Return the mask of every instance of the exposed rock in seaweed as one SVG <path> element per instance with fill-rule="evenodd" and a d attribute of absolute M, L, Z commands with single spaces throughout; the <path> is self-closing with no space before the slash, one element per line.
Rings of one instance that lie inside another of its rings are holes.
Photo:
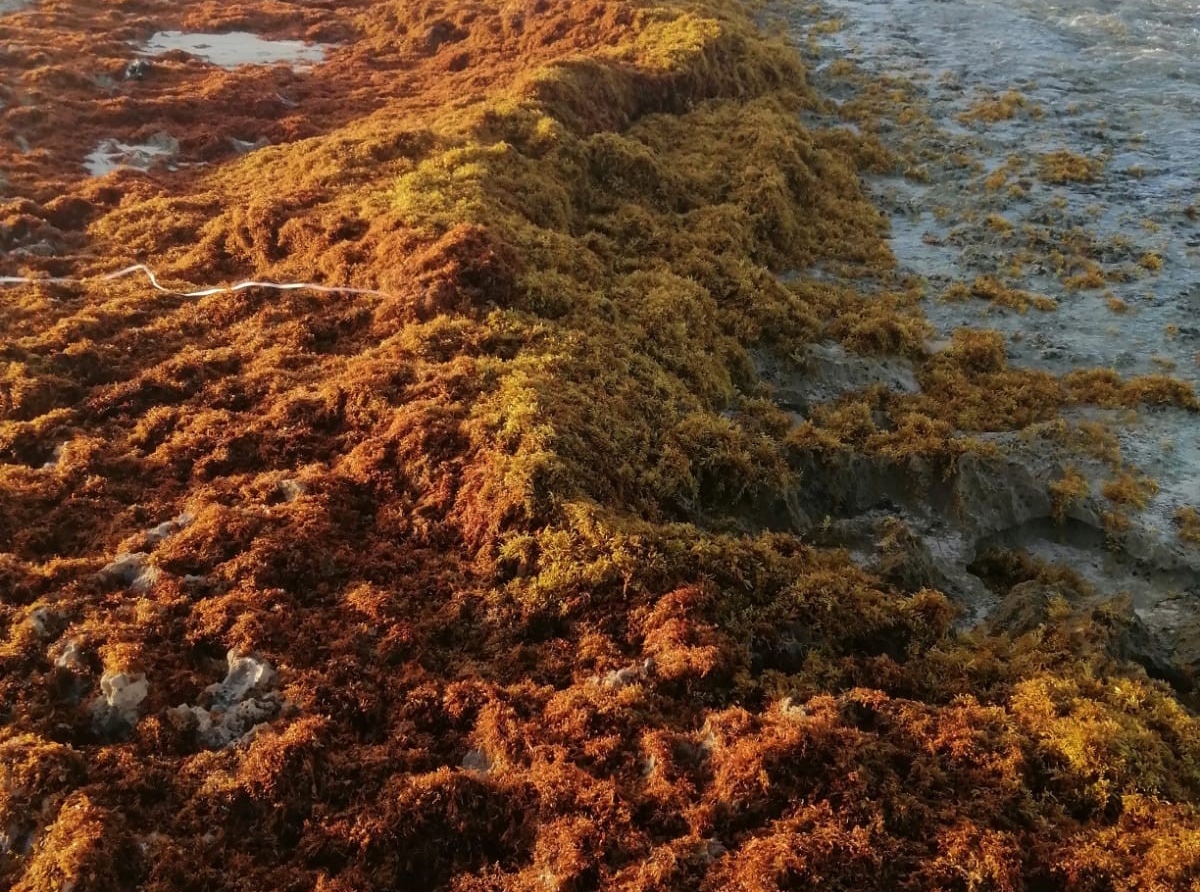
<path fill-rule="evenodd" d="M 160 575 L 158 568 L 149 563 L 150 555 L 144 552 L 118 554 L 115 559 L 104 567 L 98 574 L 101 579 L 114 582 L 127 587 L 132 591 L 140 593 L 148 592 L 158 580 Z"/>
<path fill-rule="evenodd" d="M 254 657 L 231 650 L 227 656 L 228 668 L 225 680 L 208 686 L 204 692 L 208 707 L 183 704 L 167 710 L 168 721 L 181 733 L 194 734 L 203 747 L 221 748 L 237 742 L 259 726 L 278 715 L 283 704 L 282 696 L 276 688 L 276 673 L 270 665 Z"/>
<path fill-rule="evenodd" d="M 94 729 L 101 734 L 118 735 L 128 732 L 138 723 L 140 706 L 149 693 L 149 685 L 144 673 L 105 672 L 100 681 L 100 695 L 91 707 Z"/>

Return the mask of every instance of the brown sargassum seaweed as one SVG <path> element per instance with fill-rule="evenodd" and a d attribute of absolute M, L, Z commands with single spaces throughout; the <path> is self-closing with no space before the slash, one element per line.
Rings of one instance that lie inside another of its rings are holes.
<path fill-rule="evenodd" d="M 1071 401 L 1196 403 L 1191 391 L 1165 380 L 1126 382 L 1099 374 L 1067 381 L 1007 368 L 995 337 L 966 332 L 938 357 L 923 356 L 924 323 L 904 293 L 867 298 L 836 286 L 784 285 L 774 273 L 821 264 L 887 268 L 884 224 L 859 189 L 859 167 L 887 163 L 869 139 L 805 129 L 796 112 L 818 104 L 791 49 L 764 36 L 732 0 L 566 2 L 98 3 L 46 1 L 0 20 L 6 71 L 2 139 L 11 156 L 0 222 L 8 273 L 84 276 L 142 259 L 180 288 L 251 276 L 376 287 L 389 297 L 253 290 L 188 300 L 130 281 L 7 289 L 0 309 L 0 884 L 22 890 L 719 890 L 1158 890 L 1196 888 L 1200 871 L 1200 726 L 1168 688 L 1123 660 L 1124 614 L 1071 609 L 1063 581 L 1014 564 L 1006 580 L 1047 593 L 1004 627 L 957 633 L 946 597 L 870 576 L 840 552 L 812 548 L 770 518 L 806 450 L 870 449 L 950 463 L 967 447 L 953 431 L 1017 429 Z M 788 351 L 817 337 L 918 358 L 923 394 L 848 407 L 799 431 L 761 392 L 749 350 Z M 132 41 L 166 28 L 244 31 L 337 44 L 309 74 L 278 66 L 221 71 L 178 53 L 159 59 L 141 82 L 120 81 Z M 201 701 L 233 648 L 275 667 L 284 705 L 265 726 L 226 747 L 210 747 L 168 710 Z M 81 156 L 104 136 L 133 141 L 165 128 L 196 167 L 86 179 Z M 144 674 L 149 691 L 127 728 L 95 721 L 102 674 Z M 120 553 L 148 554 L 139 584 L 100 571 Z M 274 145 L 238 158 L 229 141 L 262 136 Z"/>

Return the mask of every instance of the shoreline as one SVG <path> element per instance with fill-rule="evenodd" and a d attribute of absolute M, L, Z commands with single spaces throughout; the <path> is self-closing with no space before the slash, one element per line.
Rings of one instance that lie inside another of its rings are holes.
<path fill-rule="evenodd" d="M 1103 97 L 1088 94 L 1091 107 L 1077 108 L 1063 82 L 1043 72 L 1045 87 L 1027 59 L 1004 56 L 1017 82 L 1004 81 L 1004 63 L 992 61 L 986 75 L 972 79 L 961 50 L 943 48 L 933 37 L 941 28 L 956 38 L 969 38 L 983 7 L 945 13 L 946 20 L 923 31 L 899 11 L 894 22 L 855 23 L 846 30 L 818 26 L 825 50 L 808 43 L 807 58 L 817 87 L 841 102 L 825 120 L 831 127 L 857 121 L 901 158 L 902 175 L 868 177 L 874 199 L 889 213 L 901 274 L 918 280 L 921 311 L 934 327 L 929 350 L 942 350 L 959 328 L 1000 334 L 1009 368 L 1050 375 L 1068 384 L 1123 376 L 1189 392 L 1198 378 L 1186 301 L 1191 261 L 1186 248 L 1190 220 L 1181 202 L 1164 202 L 1147 217 L 1146 182 L 1108 160 L 1075 176 L 1047 164 L 1069 165 L 1102 147 L 1106 159 L 1130 158 L 1142 140 L 1129 124 L 1140 111 L 1103 108 Z M 1120 408 L 1079 387 L 1079 403 L 1016 423 L 1016 438 L 986 418 L 983 437 L 1003 448 L 1008 460 L 990 477 L 970 484 L 963 496 L 966 518 L 948 521 L 910 503 L 905 508 L 935 554 L 944 553 L 958 588 L 988 601 L 966 568 L 986 547 L 963 545 L 961 534 L 982 523 L 984 537 L 1081 575 L 1091 598 L 1131 597 L 1134 613 L 1155 639 L 1137 659 L 1161 668 L 1177 662 L 1169 677 L 1196 660 L 1191 608 L 1200 593 L 1196 551 L 1185 527 L 1198 491 L 1192 447 L 1200 427 L 1187 401 L 1172 408 L 1152 401 Z M 1023 142 L 1058 150 L 1023 161 L 1011 152 Z M 878 290 L 889 286 L 867 278 L 862 287 Z M 1157 170 L 1157 180 L 1173 181 L 1169 171 Z M 1058 503 L 1071 487 L 1070 506 Z"/>

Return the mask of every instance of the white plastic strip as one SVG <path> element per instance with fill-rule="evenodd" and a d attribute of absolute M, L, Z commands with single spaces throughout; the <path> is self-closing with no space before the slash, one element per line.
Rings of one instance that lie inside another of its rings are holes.
<path fill-rule="evenodd" d="M 185 297 L 202 297 L 254 288 L 264 288 L 283 291 L 304 290 L 324 293 L 350 294 L 389 297 L 387 293 L 371 289 L 320 285 L 315 283 L 277 283 L 245 280 L 229 286 L 219 286 L 193 291 L 179 291 L 162 286 L 153 271 L 142 264 L 136 264 L 118 271 L 86 279 L 69 278 L 0 276 L 0 286 L 27 284 L 81 285 L 93 280 L 107 281 L 122 278 L 139 272 L 144 274 L 153 288 L 162 293 Z"/>

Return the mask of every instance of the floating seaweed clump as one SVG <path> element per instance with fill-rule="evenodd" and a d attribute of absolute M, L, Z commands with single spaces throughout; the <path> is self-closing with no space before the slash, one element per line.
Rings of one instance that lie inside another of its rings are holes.
<path fill-rule="evenodd" d="M 1092 158 L 1065 150 L 1059 150 L 1038 156 L 1038 174 L 1045 182 L 1057 184 L 1072 182 L 1094 182 L 1105 166 L 1104 158 Z"/>
<path fill-rule="evenodd" d="M 995 305 L 1014 309 L 1023 314 L 1031 307 L 1044 312 L 1056 310 L 1057 304 L 1053 299 L 1018 289 L 1007 287 L 991 276 L 980 276 L 975 279 L 970 288 L 970 295 L 991 301 Z"/>
<path fill-rule="evenodd" d="M 1174 521 L 1177 528 L 1177 536 L 1183 541 L 1196 545 L 1200 545 L 1200 512 L 1193 506 L 1181 506 L 1174 514 Z"/>
<path fill-rule="evenodd" d="M 1000 334 L 964 331 L 935 351 L 914 288 L 867 294 L 804 275 L 815 268 L 890 271 L 884 224 L 858 177 L 893 163 L 871 135 L 808 129 L 798 112 L 820 108 L 794 50 L 765 36 L 733 0 L 559 4 L 451 2 L 323 4 L 39 4 L 3 20 L 26 100 L 62 83 L 62 105 L 4 102 L 5 123 L 42 147 L 17 161 L 0 221 L 6 248 L 53 241 L 54 253 L 8 254 L 9 271 L 85 279 L 5 291 L 0 331 L 0 882 L 19 890 L 212 890 L 851 889 L 882 890 L 1177 888 L 1200 869 L 1200 725 L 1169 688 L 1126 659 L 1133 621 L 1116 607 L 1083 603 L 1070 578 L 998 560 L 989 580 L 1005 604 L 990 626 L 963 633 L 949 599 L 897 572 L 882 579 L 796 535 L 786 494 L 806 486 L 805 451 L 839 450 L 949 464 L 976 444 L 969 435 L 1051 420 L 1066 403 L 1197 405 L 1182 382 L 1097 372 L 1063 379 L 1009 367 Z M 755 356 L 791 356 L 816 340 L 912 362 L 921 392 L 857 392 L 797 420 L 765 397 Z M 335 45 L 309 73 L 254 65 L 227 71 L 175 53 L 124 79 L 130 39 L 168 27 L 235 28 Z M 79 151 L 93 136 L 135 141 L 165 118 L 178 133 L 181 168 L 85 177 Z M 374 293 L 243 290 L 188 299 L 123 280 L 91 279 L 133 253 L 178 288 L 246 277 L 356 285 Z M 115 98 L 96 103 L 81 58 L 105 71 Z M 228 140 L 270 140 L 244 156 Z"/>
<path fill-rule="evenodd" d="M 1044 112 L 1040 106 L 1029 101 L 1023 94 L 1016 90 L 1009 90 L 1001 94 L 985 94 L 976 97 L 968 109 L 958 115 L 958 120 L 964 123 L 978 122 L 988 124 L 1011 120 L 1023 111 L 1033 117 L 1040 117 Z"/>

